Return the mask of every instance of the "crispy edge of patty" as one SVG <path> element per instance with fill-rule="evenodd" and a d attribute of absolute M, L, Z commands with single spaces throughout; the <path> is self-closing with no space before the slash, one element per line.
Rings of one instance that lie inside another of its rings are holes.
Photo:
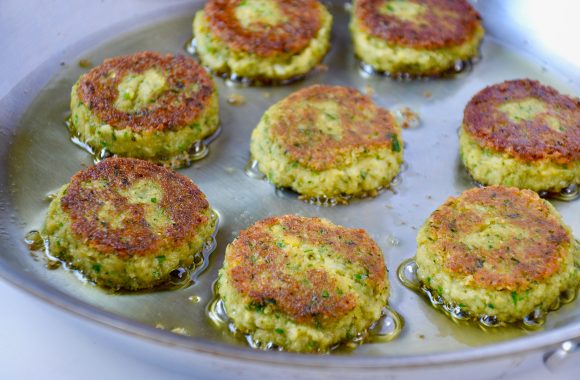
<path fill-rule="evenodd" d="M 558 192 L 572 184 L 580 184 L 580 159 L 567 164 L 558 164 L 549 159 L 545 159 L 529 162 L 521 160 L 506 153 L 495 151 L 486 147 L 482 147 L 475 139 L 465 132 L 463 125 L 460 132 L 460 157 L 467 170 L 474 180 L 485 185 L 502 185 L 528 189 L 538 192 L 543 191 Z"/>
<path fill-rule="evenodd" d="M 207 106 L 198 117 L 189 125 L 179 129 L 162 131 L 152 130 L 135 131 L 129 127 L 117 129 L 99 119 L 78 97 L 75 84 L 71 92 L 71 115 L 69 127 L 71 134 L 78 137 L 81 141 L 88 145 L 95 151 L 105 149 L 114 154 L 163 162 L 164 163 L 179 154 L 187 151 L 195 143 L 213 134 L 219 126 L 218 94 L 214 92 L 208 102 Z"/>
<path fill-rule="evenodd" d="M 549 159 L 556 163 L 564 164 L 580 160 L 580 99 L 575 99 L 561 94 L 556 90 L 537 81 L 528 79 L 521 79 L 507 81 L 486 87 L 475 95 L 465 108 L 463 122 L 463 130 L 483 147 L 499 152 L 505 152 L 512 156 L 524 161 L 534 161 Z M 499 110 L 498 107 L 509 102 L 521 101 L 529 98 L 537 99 L 546 106 L 546 111 L 537 115 L 531 120 L 521 120 L 517 122 L 510 119 L 507 114 Z M 546 120 L 547 116 L 553 117 L 565 125 L 564 133 L 555 131 L 548 126 Z"/>
<path fill-rule="evenodd" d="M 479 55 L 478 48 L 485 33 L 483 27 L 478 27 L 472 38 L 460 45 L 432 50 L 393 45 L 369 34 L 360 27 L 358 21 L 353 18 L 350 24 L 351 35 L 356 56 L 364 62 L 370 65 L 376 70 L 392 74 L 407 74 L 421 76 L 438 76 L 454 70 L 457 61 L 467 61 Z"/>

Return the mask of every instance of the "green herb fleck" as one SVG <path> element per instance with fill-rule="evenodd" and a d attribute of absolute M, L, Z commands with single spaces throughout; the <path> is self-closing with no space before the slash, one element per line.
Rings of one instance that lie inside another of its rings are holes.
<path fill-rule="evenodd" d="M 396 134 L 390 134 L 392 151 L 396 152 L 400 152 L 401 151 L 401 147 L 397 136 Z"/>
<path fill-rule="evenodd" d="M 157 199 L 154 197 L 152 198 L 151 199 L 152 204 L 153 203 L 157 203 Z"/>
<path fill-rule="evenodd" d="M 322 295 L 323 298 L 328 298 L 330 296 L 328 291 L 327 290 L 323 290 Z"/>
<path fill-rule="evenodd" d="M 166 260 L 166 256 L 162 256 L 164 255 L 160 256 L 157 256 L 156 258 L 158 262 L 159 263 L 161 264 L 162 263 Z"/>
<path fill-rule="evenodd" d="M 490 302 L 487 306 L 492 309 L 494 309 L 494 305 L 491 303 Z"/>
<path fill-rule="evenodd" d="M 92 267 L 93 271 L 98 272 L 96 273 L 100 273 L 101 269 L 101 265 L 97 263 L 95 264 L 93 264 Z"/>
<path fill-rule="evenodd" d="M 284 334 L 284 330 L 280 328 L 276 328 L 275 331 L 276 333 L 280 334 Z"/>
<path fill-rule="evenodd" d="M 284 248 L 285 247 L 285 243 L 281 241 L 278 241 L 276 244 L 276 246 L 280 248 Z"/>
<path fill-rule="evenodd" d="M 511 294 L 512 300 L 515 306 L 516 304 L 517 306 L 518 296 L 517 294 L 514 290 Z"/>

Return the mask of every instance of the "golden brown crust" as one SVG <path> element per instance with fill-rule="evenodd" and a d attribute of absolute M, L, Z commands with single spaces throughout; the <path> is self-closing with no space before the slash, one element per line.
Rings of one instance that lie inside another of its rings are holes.
<path fill-rule="evenodd" d="M 552 209 L 535 192 L 499 186 L 490 186 L 468 190 L 456 198 L 450 198 L 432 214 L 427 222 L 427 238 L 429 242 L 428 250 L 432 255 L 439 256 L 445 270 L 455 275 L 472 276 L 473 285 L 498 290 L 520 290 L 528 288 L 531 283 L 543 281 L 558 272 L 571 244 L 571 236 Z M 465 239 L 471 234 L 480 234 L 495 224 L 499 224 L 523 233 L 511 233 L 508 239 L 500 242 L 483 241 L 481 246 L 470 245 Z"/>
<path fill-rule="evenodd" d="M 302 244 L 327 247 L 333 254 L 334 260 L 359 266 L 365 269 L 364 278 L 366 286 L 377 289 L 385 286 L 386 272 L 382 253 L 374 241 L 362 229 L 350 229 L 325 223 L 320 218 L 307 218 L 291 215 L 263 219 L 240 233 L 239 237 L 229 246 L 226 253 L 227 273 L 234 288 L 242 295 L 250 298 L 253 304 L 258 305 L 272 304 L 292 319 L 300 323 L 313 323 L 339 319 L 356 307 L 357 296 L 347 290 L 337 291 L 336 280 L 331 277 L 321 268 L 311 268 L 297 273 L 288 268 L 291 263 L 289 255 L 272 235 L 271 230 L 272 226 L 281 226 L 285 235 L 297 240 Z M 305 258 L 294 257 L 294 261 L 306 261 L 308 252 L 301 252 Z"/>
<path fill-rule="evenodd" d="M 212 79 L 204 69 L 192 59 L 184 56 L 163 55 L 155 52 L 146 51 L 127 56 L 121 56 L 107 59 L 100 65 L 94 68 L 79 79 L 77 93 L 81 101 L 104 123 L 108 124 L 117 129 L 129 128 L 135 132 L 176 130 L 189 125 L 197 119 L 205 108 L 215 90 Z M 135 112 L 124 112 L 116 108 L 115 104 L 118 94 L 118 85 L 128 73 L 140 74 L 150 69 L 157 69 L 165 76 L 168 87 L 152 104 Z M 197 85 L 200 89 L 195 92 L 183 90 Z"/>
<path fill-rule="evenodd" d="M 394 117 L 386 110 L 375 105 L 371 98 L 362 94 L 353 88 L 334 86 L 315 85 L 303 89 L 292 94 L 281 102 L 278 106 L 284 113 L 284 117 L 279 117 L 271 121 L 273 125 L 272 130 L 276 143 L 280 144 L 290 159 L 295 161 L 308 168 L 319 171 L 342 166 L 353 155 L 370 149 L 391 148 L 395 145 L 400 150 L 399 132 Z M 324 116 L 324 111 L 316 107 L 316 103 L 332 102 L 337 105 L 338 110 L 336 115 L 328 115 L 339 120 L 342 138 L 331 135 L 318 128 L 320 115 Z M 396 143 L 392 143 L 394 139 L 398 139 Z"/>
<path fill-rule="evenodd" d="M 556 90 L 537 81 L 526 79 L 506 81 L 505 82 L 487 87 L 474 96 L 468 104 L 464 112 L 463 129 L 482 146 L 496 151 L 503 152 L 522 160 L 533 161 L 548 159 L 564 164 L 570 162 L 580 160 L 580 99 L 576 99 L 560 94 Z M 537 99 L 545 105 L 546 110 L 536 115 L 533 119 L 514 121 L 506 113 L 501 111 L 498 107 L 506 103 L 530 98 Z M 553 130 L 548 124 L 548 118 L 553 118 L 559 122 L 564 130 Z"/>
<path fill-rule="evenodd" d="M 209 22 L 212 30 L 218 37 L 232 49 L 265 57 L 281 54 L 294 54 L 302 51 L 317 34 L 321 26 L 321 6 L 317 0 L 271 0 L 276 2 L 282 13 L 287 17 L 287 21 L 275 26 L 264 24 L 254 23 L 251 29 L 244 28 L 235 15 L 235 8 L 244 0 L 209 0 L 206 4 L 204 10 L 205 16 Z"/>
<path fill-rule="evenodd" d="M 471 39 L 481 22 L 481 17 L 466 0 L 408 0 L 424 6 L 424 10 L 416 21 L 407 21 L 389 14 L 384 14 L 379 11 L 380 6 L 386 5 L 386 0 L 357 0 L 355 3 L 354 14 L 361 27 L 365 28 L 368 33 L 391 44 L 421 49 L 440 49 L 460 45 Z"/>
<path fill-rule="evenodd" d="M 72 230 L 76 237 L 98 251 L 125 257 L 136 255 L 146 255 L 157 250 L 165 244 L 175 246 L 194 236 L 199 225 L 208 222 L 208 218 L 203 213 L 208 210 L 209 205 L 204 195 L 191 180 L 179 174 L 143 160 L 128 158 L 110 158 L 74 175 L 61 202 L 61 208 L 70 216 Z M 152 200 L 163 209 L 164 213 L 172 221 L 161 231 L 153 231 L 145 218 L 145 209 L 142 203 L 130 203 L 119 191 L 127 189 L 140 180 L 156 183 L 162 190 L 162 198 Z M 98 218 L 99 209 L 106 204 L 113 207 L 116 212 L 124 214 L 123 227 L 117 229 Z M 94 181 L 105 181 L 106 187 L 87 186 Z"/>

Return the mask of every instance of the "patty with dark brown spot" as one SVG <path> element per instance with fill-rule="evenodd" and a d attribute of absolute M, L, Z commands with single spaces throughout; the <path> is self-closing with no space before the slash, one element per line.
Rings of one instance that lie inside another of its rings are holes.
<path fill-rule="evenodd" d="M 286 18 L 285 22 L 274 25 L 254 23 L 251 28 L 245 28 L 236 17 L 235 10 L 244 0 L 209 0 L 204 7 L 204 11 L 214 33 L 232 49 L 265 57 L 282 54 L 294 54 L 303 50 L 316 35 L 321 26 L 320 8 L 317 0 L 273 0 Z"/>
<path fill-rule="evenodd" d="M 563 226 L 561 220 L 551 207 L 533 191 L 497 186 L 468 190 L 458 197 L 449 199 L 431 215 L 426 225 L 427 251 L 439 260 L 444 270 L 456 276 L 471 277 L 470 283 L 479 288 L 516 291 L 526 289 L 533 283 L 539 283 L 559 272 L 564 258 L 569 254 L 571 237 L 568 230 Z"/>
<path fill-rule="evenodd" d="M 379 248 L 364 230 L 340 227 L 318 218 L 308 218 L 290 215 L 273 217 L 258 222 L 246 230 L 240 232 L 239 236 L 227 249 L 225 261 L 226 273 L 230 280 L 231 286 L 243 297 L 247 297 L 252 305 L 265 305 L 270 304 L 297 323 L 314 324 L 325 324 L 341 318 L 354 309 L 361 300 L 353 285 L 357 283 L 365 288 L 365 292 L 376 295 L 386 294 L 386 270 L 382 253 Z M 335 263 L 328 267 L 322 263 Z M 343 268 L 343 271 L 336 271 L 336 267 Z"/>
<path fill-rule="evenodd" d="M 191 239 L 201 225 L 208 222 L 207 214 L 209 205 L 204 195 L 190 179 L 174 172 L 142 160 L 123 158 L 110 158 L 73 176 L 60 205 L 71 219 L 71 229 L 80 241 L 101 252 L 122 257 L 151 254 L 166 246 L 177 246 Z M 141 199 L 131 200 L 127 193 L 141 184 L 145 190 L 158 185 L 161 197 Z M 147 220 L 145 204 L 152 204 L 160 208 L 166 221 L 160 224 L 160 229 L 153 229 L 150 221 Z M 113 226 L 98 215 L 104 205 L 109 205 L 111 213 L 123 216 L 122 226 Z"/>
<path fill-rule="evenodd" d="M 463 124 L 464 130 L 482 146 L 497 151 L 505 153 L 524 161 L 537 161 L 547 159 L 560 164 L 564 164 L 580 160 L 580 99 L 564 96 L 551 87 L 543 85 L 537 81 L 525 79 L 507 81 L 487 87 L 474 96 L 465 108 Z M 519 103 L 523 108 L 529 103 L 543 108 L 537 109 L 528 117 L 520 117 L 516 114 L 511 116 L 503 107 Z"/>
<path fill-rule="evenodd" d="M 386 110 L 376 105 L 371 98 L 352 88 L 337 86 L 314 85 L 293 93 L 281 102 L 279 107 L 284 114 L 271 120 L 273 124 L 272 132 L 276 139 L 291 159 L 310 169 L 319 171 L 342 166 L 354 155 L 362 153 L 366 150 L 386 148 L 399 152 L 401 148 L 400 132 L 392 115 Z M 330 127 L 320 128 L 325 123 Z"/>
<path fill-rule="evenodd" d="M 122 56 L 108 59 L 81 77 L 78 84 L 77 93 L 80 99 L 98 119 L 116 129 L 129 128 L 135 132 L 152 131 L 166 131 L 177 130 L 189 125 L 199 117 L 210 101 L 215 90 L 211 78 L 205 70 L 192 59 L 184 56 L 163 55 L 155 52 L 146 51 L 127 56 Z M 161 94 L 154 102 L 135 112 L 123 112 L 115 107 L 115 102 L 118 96 L 118 87 L 120 83 L 127 74 L 141 74 L 150 69 L 158 70 L 166 79 L 168 89 Z M 186 90 L 196 87 L 196 91 Z"/>
<path fill-rule="evenodd" d="M 423 11 L 413 20 L 407 20 L 385 12 L 380 12 L 382 6 L 390 7 L 385 0 L 357 0 L 354 17 L 360 20 L 360 24 L 372 35 L 394 45 L 409 47 L 419 49 L 438 49 L 447 48 L 463 44 L 472 37 L 482 22 L 480 16 L 466 0 L 408 0 L 423 7 Z"/>

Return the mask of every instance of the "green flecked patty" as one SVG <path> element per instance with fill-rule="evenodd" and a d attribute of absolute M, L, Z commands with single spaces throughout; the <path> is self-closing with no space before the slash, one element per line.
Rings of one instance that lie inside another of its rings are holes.
<path fill-rule="evenodd" d="M 308 72 L 320 62 L 330 47 L 330 35 L 332 23 L 332 17 L 325 7 L 316 0 L 293 0 L 289 1 L 271 0 L 211 0 L 206 3 L 205 9 L 196 13 L 193 24 L 193 32 L 196 43 L 196 50 L 203 64 L 217 73 L 224 73 L 241 77 L 267 81 L 271 80 L 280 81 L 298 77 Z"/>
<path fill-rule="evenodd" d="M 227 247 L 223 268 L 219 272 L 218 289 L 227 313 L 239 331 L 249 335 L 263 348 L 272 343 L 288 351 L 309 352 L 324 352 L 344 341 L 349 341 L 366 331 L 373 322 L 379 319 L 389 293 L 389 285 L 383 255 L 379 248 L 364 230 L 347 228 L 335 225 L 324 219 L 286 215 L 262 220 L 245 230 Z"/>
<path fill-rule="evenodd" d="M 560 94 L 554 89 L 529 79 L 517 79 L 486 87 L 474 96 L 466 107 L 460 134 L 460 152 L 464 165 L 475 180 L 483 184 L 512 186 L 539 191 L 558 192 L 571 185 L 580 183 L 580 100 Z"/>
<path fill-rule="evenodd" d="M 408 74 L 422 76 L 430 76 L 444 73 L 454 68 L 457 61 L 466 61 L 478 55 L 478 47 L 484 35 L 479 16 L 466 1 L 453 2 L 436 0 L 389 1 L 381 0 L 355 0 L 350 27 L 355 53 L 361 60 L 370 65 L 376 70 L 394 74 Z M 390 25 L 386 29 L 383 25 Z"/>
<path fill-rule="evenodd" d="M 403 155 L 403 144 L 400 127 L 388 111 L 378 106 L 368 97 L 351 88 L 332 86 L 315 85 L 296 92 L 268 109 L 253 132 L 250 147 L 252 157 L 259 162 L 259 168 L 274 185 L 281 187 L 289 187 L 305 197 L 334 197 L 375 195 L 378 189 L 388 186 L 399 171 Z"/>
<path fill-rule="evenodd" d="M 219 126 L 218 103 L 217 91 L 211 77 L 192 59 L 180 56 L 163 55 L 151 52 L 143 52 L 132 55 L 109 59 L 81 77 L 72 89 L 70 127 L 71 133 L 97 153 L 105 150 L 110 154 L 144 159 L 174 167 L 186 166 L 190 163 L 189 156 L 193 145 L 214 133 Z"/>
<path fill-rule="evenodd" d="M 178 268 L 191 268 L 195 255 L 202 251 L 204 243 L 210 239 L 215 229 L 216 219 L 203 193 L 187 178 L 146 161 L 124 158 L 110 158 L 73 176 L 70 183 L 62 187 L 50 205 L 43 233 L 49 240 L 50 253 L 66 262 L 73 268 L 80 270 L 87 278 L 104 287 L 112 289 L 134 290 L 151 288 L 168 281 L 170 273 Z"/>
<path fill-rule="evenodd" d="M 575 292 L 580 282 L 580 272 L 574 262 L 580 257 L 580 251 L 571 232 L 552 205 L 531 191 L 499 186 L 467 190 L 457 198 L 451 197 L 429 217 L 418 233 L 416 261 L 418 267 L 417 274 L 422 284 L 452 307 L 459 307 L 472 317 L 491 316 L 502 322 L 514 322 L 521 321 L 537 309 L 546 312 L 558 306 L 561 293 Z"/>

